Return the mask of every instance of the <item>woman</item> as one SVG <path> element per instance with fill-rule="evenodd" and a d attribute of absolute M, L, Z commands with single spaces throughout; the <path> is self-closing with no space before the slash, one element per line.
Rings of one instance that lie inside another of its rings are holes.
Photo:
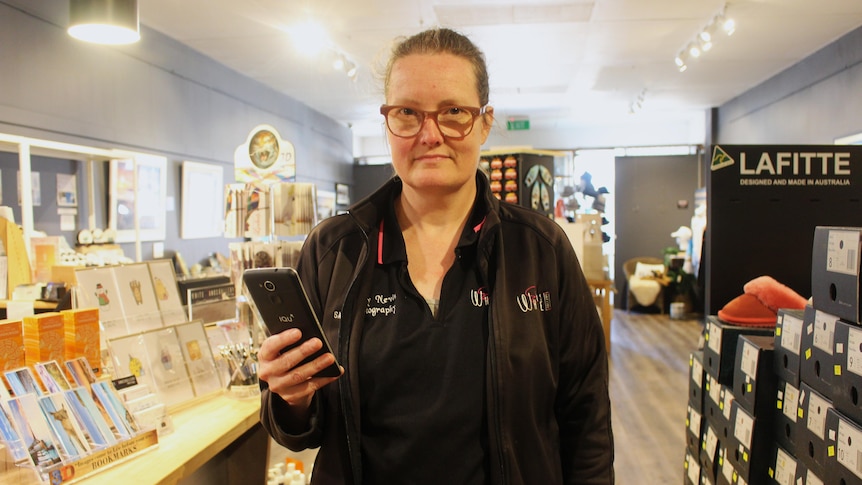
<path fill-rule="evenodd" d="M 461 484 L 612 484 L 613 451 L 604 336 L 592 297 L 573 250 L 561 228 L 537 212 L 497 201 L 478 167 L 480 149 L 493 125 L 493 108 L 488 105 L 489 83 L 483 54 L 466 37 L 447 29 L 432 29 L 406 39 L 395 48 L 386 71 L 384 116 L 396 177 L 343 215 L 324 220 L 309 236 L 297 267 L 345 372 L 338 378 L 309 378 L 335 359 L 329 353 L 304 366 L 294 366 L 322 346 L 316 338 L 279 356 L 279 350 L 301 339 L 297 329 L 270 337 L 261 345 L 259 374 L 263 383 L 261 422 L 277 442 L 293 450 L 320 447 L 312 475 L 314 484 L 442 483 Z"/>

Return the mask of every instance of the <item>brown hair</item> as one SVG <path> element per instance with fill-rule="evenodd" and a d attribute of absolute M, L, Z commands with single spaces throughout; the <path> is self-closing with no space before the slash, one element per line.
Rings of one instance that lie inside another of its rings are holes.
<path fill-rule="evenodd" d="M 404 57 L 414 54 L 425 54 L 446 53 L 461 57 L 470 62 L 473 67 L 476 80 L 476 87 L 481 106 L 487 105 L 489 101 L 489 78 L 484 54 L 469 38 L 453 30 L 446 28 L 437 28 L 424 31 L 407 38 L 395 45 L 385 70 L 384 87 L 384 94 L 388 94 L 391 71 L 395 62 Z"/>

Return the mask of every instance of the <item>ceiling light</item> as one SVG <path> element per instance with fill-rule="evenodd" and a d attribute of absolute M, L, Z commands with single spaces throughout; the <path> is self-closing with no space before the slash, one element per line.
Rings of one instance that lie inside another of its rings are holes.
<path fill-rule="evenodd" d="M 696 45 L 691 45 L 689 48 L 689 52 L 692 57 L 697 58 L 701 55 L 701 51 L 699 47 Z"/>
<path fill-rule="evenodd" d="M 289 31 L 294 45 L 299 52 L 308 57 L 314 57 L 323 51 L 330 43 L 328 35 L 323 27 L 318 23 L 311 21 L 306 21 L 290 28 Z"/>
<path fill-rule="evenodd" d="M 735 21 L 731 18 L 726 18 L 722 24 L 722 28 L 724 31 L 728 36 L 732 35 L 735 31 Z"/>
<path fill-rule="evenodd" d="M 333 62 L 333 68 L 336 70 L 340 70 L 344 69 L 345 65 L 345 62 L 343 57 L 339 56 Z"/>
<path fill-rule="evenodd" d="M 679 67 L 681 67 L 685 65 L 685 62 L 680 55 L 675 58 L 675 64 Z"/>
<path fill-rule="evenodd" d="M 346 73 L 348 77 L 352 80 L 355 80 L 356 77 L 358 72 L 357 66 L 351 62 L 348 66 Z"/>
<path fill-rule="evenodd" d="M 70 0 L 70 23 L 68 29 L 68 34 L 79 40 L 101 44 L 116 45 L 133 43 L 140 40 L 138 9 L 138 0 Z"/>

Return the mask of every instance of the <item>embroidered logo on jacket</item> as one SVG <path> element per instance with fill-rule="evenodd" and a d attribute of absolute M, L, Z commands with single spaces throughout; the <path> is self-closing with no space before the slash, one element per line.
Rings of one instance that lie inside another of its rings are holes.
<path fill-rule="evenodd" d="M 396 294 L 393 293 L 392 295 L 386 296 L 380 294 L 367 298 L 367 306 L 365 311 L 366 315 L 370 315 L 373 317 L 380 315 L 385 316 L 389 316 L 396 313 L 396 307 L 395 302 L 396 298 Z"/>
<path fill-rule="evenodd" d="M 530 286 L 525 290 L 523 294 L 517 296 L 516 300 L 521 311 L 525 313 L 532 311 L 551 311 L 551 304 L 550 293 L 546 291 L 539 294 L 536 286 Z"/>
<path fill-rule="evenodd" d="M 477 289 L 470 291 L 470 295 L 473 306 L 478 307 L 489 306 L 489 295 L 485 287 L 481 287 Z"/>

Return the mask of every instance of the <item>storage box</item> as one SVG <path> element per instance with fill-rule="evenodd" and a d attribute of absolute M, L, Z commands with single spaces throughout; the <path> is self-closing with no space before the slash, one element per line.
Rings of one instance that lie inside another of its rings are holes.
<path fill-rule="evenodd" d="M 771 328 L 766 328 L 735 326 L 721 320 L 716 316 L 711 315 L 707 317 L 706 325 L 704 355 L 704 365 L 708 373 L 715 377 L 719 383 L 732 387 L 733 373 L 737 344 L 737 340 L 740 335 L 766 335 L 773 336 L 775 331 Z"/>
<path fill-rule="evenodd" d="M 772 414 L 777 382 L 773 367 L 774 345 L 774 340 L 773 336 L 741 335 L 738 340 L 733 382 L 733 393 L 737 402 L 751 414 L 760 417 Z"/>
<path fill-rule="evenodd" d="M 70 360 L 80 357 L 84 357 L 95 375 L 100 377 L 101 371 L 101 355 L 99 313 L 98 308 L 81 308 L 61 311 L 64 320 L 65 348 L 65 360 Z"/>
<path fill-rule="evenodd" d="M 835 361 L 833 369 L 834 379 L 834 392 L 833 403 L 835 408 L 842 413 L 857 422 L 862 422 L 862 380 L 862 328 L 839 320 L 836 324 L 835 331 L 834 353 Z"/>
<path fill-rule="evenodd" d="M 803 380 L 800 389 L 800 404 L 796 414 L 802 425 L 798 428 L 797 443 L 795 454 L 798 460 L 804 462 L 817 476 L 826 477 L 827 458 L 826 429 L 827 411 L 834 408 L 832 402 L 816 391 Z"/>
<path fill-rule="evenodd" d="M 774 347 L 775 353 L 773 361 L 774 371 L 778 377 L 798 387 L 800 379 L 800 356 L 804 314 L 804 310 L 788 309 L 779 309 L 774 337 Z"/>
<path fill-rule="evenodd" d="M 785 451 L 787 450 L 777 444 L 774 448 L 773 460 L 770 464 L 768 472 L 772 480 L 778 485 L 795 485 L 796 481 L 797 468 L 797 461 L 791 452 Z"/>
<path fill-rule="evenodd" d="M 693 406 L 689 405 L 687 408 L 686 423 L 686 442 L 688 451 L 695 457 L 699 457 L 705 421 L 702 416 Z"/>
<path fill-rule="evenodd" d="M 684 461 L 684 485 L 700 485 L 701 481 L 700 477 L 701 471 L 699 460 L 697 456 L 693 455 L 689 452 L 687 452 Z"/>
<path fill-rule="evenodd" d="M 23 317 L 23 329 L 25 352 L 25 360 L 28 367 L 40 362 L 55 361 L 59 363 L 64 361 L 65 333 L 63 316 L 58 312 L 47 312 Z"/>
<path fill-rule="evenodd" d="M 776 411 L 773 417 L 773 436 L 778 445 L 792 453 L 796 453 L 798 438 L 799 428 L 804 425 L 798 417 L 799 399 L 800 393 L 799 389 L 789 382 L 779 379 L 777 384 L 776 397 Z"/>
<path fill-rule="evenodd" d="M 805 463 L 801 461 L 797 458 L 797 472 L 795 485 L 824 485 L 824 481 L 822 477 L 814 472 L 815 471 L 809 469 Z"/>
<path fill-rule="evenodd" d="M 733 403 L 732 417 L 731 421 L 732 431 L 728 446 L 728 459 L 732 462 L 740 477 L 747 483 L 756 484 L 767 483 L 768 477 L 768 468 L 771 460 L 770 451 L 773 444 L 771 428 L 769 421 L 751 414 L 737 401 Z"/>
<path fill-rule="evenodd" d="M 802 341 L 802 358 L 800 364 L 800 380 L 808 384 L 814 389 L 831 401 L 834 397 L 834 369 L 835 362 L 834 355 L 834 333 L 838 317 L 816 309 L 812 305 L 807 305 L 804 311 Z"/>
<path fill-rule="evenodd" d="M 721 444 L 719 436 L 715 429 L 711 424 L 707 423 L 701 445 L 700 461 L 701 473 L 704 474 L 714 483 L 717 475 Z"/>
<path fill-rule="evenodd" d="M 706 377 L 706 373 L 703 364 L 703 350 L 691 352 L 689 362 L 689 404 L 701 414 L 704 412 L 704 385 Z"/>
<path fill-rule="evenodd" d="M 814 235 L 812 255 L 812 294 L 814 307 L 851 322 L 860 322 L 862 315 L 860 311 L 860 251 L 862 251 L 862 228 L 850 227 L 816 226 Z"/>
<path fill-rule="evenodd" d="M 834 409 L 830 409 L 827 414 L 826 421 L 826 444 L 830 451 L 826 468 L 826 483 L 845 485 L 862 485 L 862 426 L 843 414 Z"/>

